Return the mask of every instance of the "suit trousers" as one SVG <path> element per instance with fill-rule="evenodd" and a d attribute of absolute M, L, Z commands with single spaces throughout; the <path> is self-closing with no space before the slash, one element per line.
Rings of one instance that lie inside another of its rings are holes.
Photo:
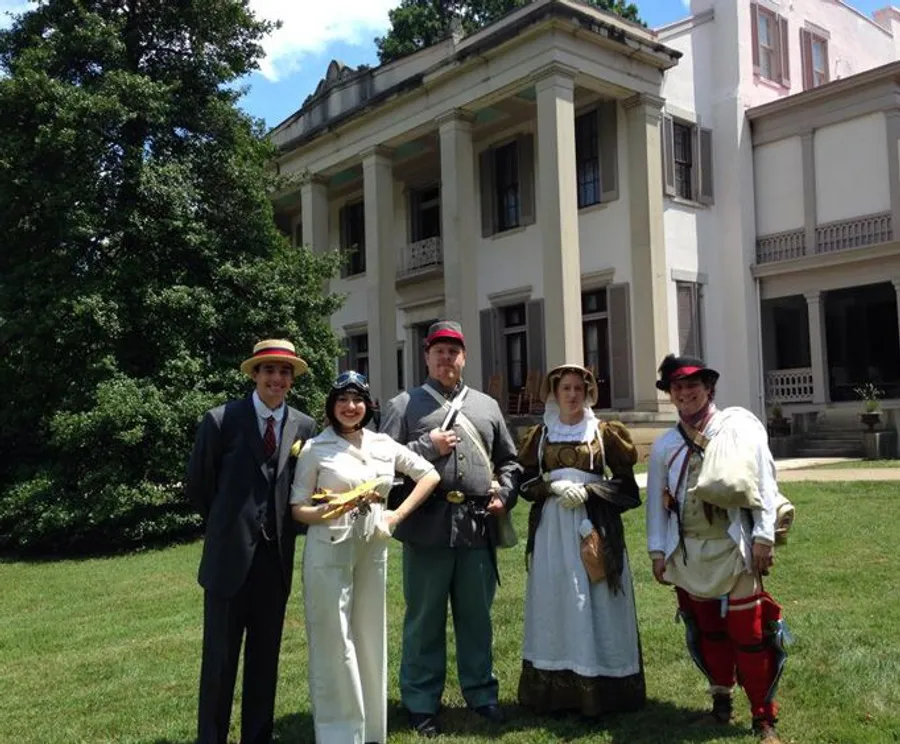
<path fill-rule="evenodd" d="M 310 525 L 305 542 L 303 568 L 304 598 L 308 651 L 309 686 L 316 744 L 364 744 L 368 742 L 384 743 L 387 737 L 386 580 L 387 541 L 371 535 L 371 517 L 348 526 Z"/>
<path fill-rule="evenodd" d="M 496 574 L 488 548 L 423 547 L 404 543 L 403 564 L 404 593 L 406 602 L 400 675 L 401 700 L 404 706 L 411 712 L 435 714 L 439 709 L 446 676 L 446 623 L 448 598 L 451 607 L 456 641 L 458 677 L 465 702 L 473 708 L 498 702 L 498 683 L 492 669 L 492 628 L 490 612 L 496 588 Z"/>
<path fill-rule="evenodd" d="M 274 711 L 280 649 L 287 596 L 276 542 L 259 541 L 245 582 L 234 596 L 225 598 L 206 590 L 204 598 L 204 629 L 198 716 L 198 744 L 226 744 L 229 730 L 235 684 L 242 642 L 245 634 L 241 716 L 241 744 L 265 744 L 271 740 L 274 726 Z"/>

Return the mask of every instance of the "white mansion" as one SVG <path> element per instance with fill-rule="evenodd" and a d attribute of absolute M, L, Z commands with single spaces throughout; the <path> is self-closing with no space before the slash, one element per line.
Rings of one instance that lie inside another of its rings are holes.
<path fill-rule="evenodd" d="M 446 41 L 377 68 L 349 69 L 336 62 L 300 109 L 272 132 L 281 173 L 297 174 L 297 188 L 278 195 L 274 203 L 281 227 L 318 252 L 340 246 L 350 253 L 345 269 L 330 289 L 348 295 L 332 326 L 347 340 L 347 363 L 368 373 L 376 395 L 383 399 L 423 378 L 421 343 L 427 324 L 440 317 L 461 320 L 468 342 L 467 381 L 493 393 L 513 413 L 528 408 L 541 372 L 566 360 L 582 361 L 597 373 L 602 408 L 652 417 L 670 409 L 654 386 L 658 361 L 669 351 L 700 354 L 722 373 L 719 398 L 758 411 L 778 402 L 800 411 L 853 405 L 853 387 L 873 381 L 892 399 L 900 399 L 900 245 L 895 230 L 900 221 L 900 11 L 889 7 L 868 18 L 840 0 L 693 0 L 690 17 L 656 30 L 645 29 L 575 0 L 536 0 L 476 34 Z"/>

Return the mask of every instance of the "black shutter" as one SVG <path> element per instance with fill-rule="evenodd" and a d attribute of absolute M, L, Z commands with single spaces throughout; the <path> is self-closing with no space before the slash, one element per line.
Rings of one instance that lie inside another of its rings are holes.
<path fill-rule="evenodd" d="M 619 409 L 628 409 L 634 406 L 631 352 L 630 299 L 629 284 L 618 284 L 607 287 L 609 323 L 611 383 L 612 407 Z"/>
<path fill-rule="evenodd" d="M 714 203 L 713 182 L 713 156 L 712 133 L 710 129 L 697 127 L 698 141 L 697 156 L 699 160 L 698 168 L 699 180 L 697 198 L 700 203 L 710 205 Z"/>
<path fill-rule="evenodd" d="M 676 195 L 675 174 L 674 149 L 674 122 L 671 116 L 664 114 L 661 123 L 662 129 L 661 133 L 663 164 L 664 195 L 672 196 Z"/>
<path fill-rule="evenodd" d="M 520 225 L 529 225 L 535 223 L 535 217 L 534 138 L 533 134 L 527 134 L 520 137 L 517 141 L 520 211 Z"/>
<path fill-rule="evenodd" d="M 542 376 L 545 371 L 546 366 L 544 299 L 530 300 L 526 305 L 526 320 L 527 334 L 528 372 L 539 372 Z"/>
<path fill-rule="evenodd" d="M 617 121 L 617 104 L 615 100 L 602 102 L 599 106 L 597 111 L 598 121 L 599 146 L 598 150 L 600 167 L 600 200 L 604 203 L 615 200 L 619 198 L 617 153 L 618 144 Z"/>
<path fill-rule="evenodd" d="M 496 232 L 495 178 L 494 151 L 491 147 L 480 153 L 479 159 L 480 191 L 482 237 L 489 237 Z"/>

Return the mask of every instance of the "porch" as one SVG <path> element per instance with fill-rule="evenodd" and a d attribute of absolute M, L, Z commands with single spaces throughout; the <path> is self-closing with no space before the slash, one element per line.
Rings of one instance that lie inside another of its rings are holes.
<path fill-rule="evenodd" d="M 761 322 L 766 399 L 767 406 L 851 402 L 860 405 L 859 389 L 870 383 L 877 388 L 884 403 L 894 400 L 900 402 L 900 326 L 898 320 L 900 301 L 900 280 L 766 299 L 761 302 Z"/>

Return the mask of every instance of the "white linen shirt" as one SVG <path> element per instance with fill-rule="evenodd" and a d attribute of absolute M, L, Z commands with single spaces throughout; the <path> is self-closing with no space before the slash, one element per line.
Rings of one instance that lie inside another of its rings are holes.
<path fill-rule="evenodd" d="M 651 450 L 647 476 L 646 518 L 648 550 L 652 557 L 671 557 L 680 541 L 676 516 L 665 509 L 663 493 L 667 486 L 682 508 L 686 498 L 687 478 L 679 486 L 678 479 L 684 458 L 688 456 L 688 450 L 677 428 L 672 428 L 655 441 Z M 743 420 L 742 429 L 748 437 L 753 437 L 756 443 L 760 494 L 763 500 L 763 508 L 752 511 L 752 524 L 748 524 L 741 509 L 727 509 L 730 526 L 727 534 L 739 546 L 747 571 L 751 571 L 751 550 L 753 541 L 758 540 L 770 545 L 774 543 L 775 523 L 775 503 L 778 493 L 774 461 L 770 452 L 764 430 L 758 421 L 751 422 L 752 413 L 739 407 L 733 407 L 715 412 L 702 433 L 713 438 L 727 419 L 733 422 Z M 763 434 L 756 433 L 759 428 Z"/>
<path fill-rule="evenodd" d="M 369 480 L 378 479 L 382 485 L 377 489 L 385 499 L 396 472 L 403 474 L 417 481 L 435 469 L 433 465 L 387 435 L 362 429 L 362 443 L 358 448 L 337 434 L 331 426 L 306 442 L 297 461 L 290 502 L 291 504 L 310 505 L 315 491 L 325 489 L 338 494 L 347 492 Z M 328 522 L 334 529 L 353 527 L 351 514 L 345 514 Z M 376 503 L 372 505 L 373 517 L 377 518 L 384 505 Z M 349 535 L 332 534 L 332 543 Z"/>

